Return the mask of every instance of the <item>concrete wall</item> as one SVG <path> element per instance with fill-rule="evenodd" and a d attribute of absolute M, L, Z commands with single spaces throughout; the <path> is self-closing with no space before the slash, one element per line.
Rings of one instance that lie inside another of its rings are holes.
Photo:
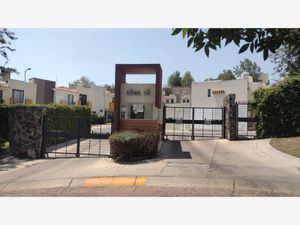
<path fill-rule="evenodd" d="M 236 101 L 248 101 L 248 90 L 247 92 L 248 83 L 246 79 L 239 79 L 241 80 L 219 81 L 193 82 L 192 85 L 192 89 L 191 106 L 196 107 L 196 106 L 211 107 L 223 107 L 223 100 L 227 94 L 236 94 Z M 213 94 L 213 90 L 224 90 L 224 93 L 217 94 Z M 211 90 L 211 94 L 208 98 L 208 92 L 209 88 Z"/>
<path fill-rule="evenodd" d="M 54 94 L 53 90 L 55 87 L 56 82 L 37 78 L 32 78 L 28 80 L 31 83 L 35 83 L 37 86 L 37 90 L 36 103 L 39 104 L 46 104 L 53 103 Z"/>
<path fill-rule="evenodd" d="M 92 91 L 92 111 L 93 111 L 97 112 L 100 116 L 104 116 L 105 114 L 105 98 L 104 96 L 105 88 L 102 86 L 93 85 L 91 89 Z"/>
<path fill-rule="evenodd" d="M 107 111 L 111 111 L 114 109 L 110 108 L 112 102 L 113 102 L 114 95 L 115 94 L 108 91 L 105 91 L 104 96 L 105 108 Z"/>

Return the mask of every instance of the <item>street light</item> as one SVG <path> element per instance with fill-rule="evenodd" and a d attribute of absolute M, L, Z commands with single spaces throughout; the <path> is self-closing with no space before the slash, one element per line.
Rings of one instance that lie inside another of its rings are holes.
<path fill-rule="evenodd" d="M 29 70 L 31 70 L 31 68 L 27 68 L 24 72 L 24 82 L 26 82 L 26 72 Z"/>

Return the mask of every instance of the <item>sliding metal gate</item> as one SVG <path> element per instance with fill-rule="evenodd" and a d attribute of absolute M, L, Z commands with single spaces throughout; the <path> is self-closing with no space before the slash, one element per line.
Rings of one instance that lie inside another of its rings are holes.
<path fill-rule="evenodd" d="M 237 102 L 236 105 L 236 124 L 237 138 L 240 139 L 256 138 L 256 126 L 257 122 L 255 118 L 255 112 L 251 106 L 251 104 L 243 102 Z"/>
<path fill-rule="evenodd" d="M 44 119 L 44 138 L 43 136 L 44 144 L 44 153 L 45 157 L 73 157 L 110 156 L 110 148 L 108 139 L 110 135 L 111 131 L 111 124 L 104 124 L 92 125 L 91 127 L 89 122 L 84 120 L 90 120 L 90 117 L 80 117 L 72 118 L 72 121 L 76 120 L 76 124 L 71 124 L 67 122 L 71 119 L 69 118 L 50 118 L 53 120 L 57 119 L 63 122 L 63 124 L 59 124 L 59 129 L 57 125 L 57 127 L 49 127 L 48 119 L 46 116 Z M 87 123 L 89 127 L 85 127 Z"/>
<path fill-rule="evenodd" d="M 163 138 L 171 140 L 194 140 L 203 137 L 220 138 L 224 137 L 224 112 L 223 107 L 178 107 L 164 106 L 163 111 Z"/>

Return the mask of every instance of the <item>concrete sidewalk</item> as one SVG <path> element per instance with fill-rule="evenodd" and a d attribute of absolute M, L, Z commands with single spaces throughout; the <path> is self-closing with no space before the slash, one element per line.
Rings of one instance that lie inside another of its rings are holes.
<path fill-rule="evenodd" d="M 140 196 L 148 196 L 148 191 L 152 189 L 153 196 L 159 196 L 163 195 L 170 196 L 168 192 L 173 188 L 180 190 L 179 196 L 199 196 L 200 192 L 202 196 L 300 196 L 300 184 L 279 182 L 270 182 L 255 180 L 257 181 L 220 179 L 194 178 L 166 177 L 147 177 L 147 181 L 145 185 L 123 185 L 105 186 L 91 185 L 87 188 L 85 184 L 89 178 L 53 179 L 55 180 L 22 181 L 13 182 L 5 184 L 1 184 L 0 188 L 0 196 L 57 196 L 55 195 L 66 196 L 74 194 L 79 190 L 83 194 L 87 196 L 98 196 L 97 192 L 93 192 L 98 189 L 106 193 L 105 196 L 114 196 L 115 190 L 118 190 L 126 196 L 125 193 L 131 196 L 137 195 Z M 187 193 L 181 191 L 187 190 Z M 125 188 L 125 192 L 121 191 Z M 134 192 L 138 189 L 137 193 Z"/>
<path fill-rule="evenodd" d="M 20 162 L 16 166 L 4 167 L 6 171 L 0 171 L 0 195 L 7 195 L 14 192 L 35 190 L 35 192 L 51 188 L 58 188 L 64 190 L 74 190 L 74 187 L 88 193 L 91 189 L 84 187 L 85 180 L 92 178 L 115 177 L 146 177 L 145 186 L 133 188 L 142 190 L 159 188 L 155 190 L 166 190 L 171 188 L 203 190 L 199 192 L 192 192 L 196 195 L 207 193 L 213 194 L 210 190 L 222 190 L 222 194 L 228 196 L 249 193 L 249 195 L 287 195 L 300 196 L 300 159 L 287 155 L 272 148 L 269 144 L 269 139 L 263 140 L 239 141 L 230 142 L 226 140 L 210 140 L 171 142 L 163 142 L 159 158 L 135 163 L 116 163 L 108 158 L 94 158 L 50 159 Z M 95 185 L 94 189 L 100 188 Z M 133 187 L 128 186 L 128 190 Z M 110 189 L 109 185 L 106 189 Z"/>

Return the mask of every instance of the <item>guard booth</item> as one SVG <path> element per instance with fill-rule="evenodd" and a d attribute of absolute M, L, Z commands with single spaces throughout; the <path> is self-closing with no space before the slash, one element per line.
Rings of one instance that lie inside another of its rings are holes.
<path fill-rule="evenodd" d="M 160 64 L 116 64 L 115 73 L 115 99 L 113 119 L 112 133 L 125 130 L 145 130 L 149 131 L 160 132 L 162 121 L 162 102 L 161 98 L 162 90 L 162 70 Z M 134 75 L 138 76 L 151 75 L 155 75 L 155 83 L 126 83 L 126 75 Z"/>

